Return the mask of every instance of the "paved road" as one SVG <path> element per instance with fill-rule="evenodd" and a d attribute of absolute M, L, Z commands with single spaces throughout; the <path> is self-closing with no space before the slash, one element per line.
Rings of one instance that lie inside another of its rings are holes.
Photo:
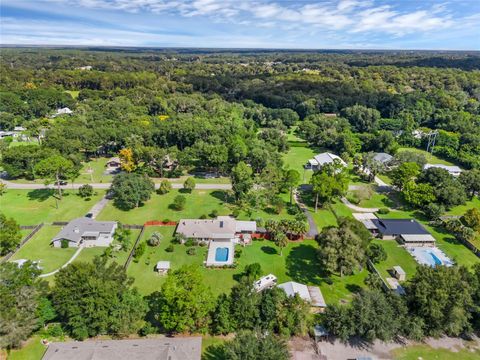
<path fill-rule="evenodd" d="M 60 269 L 64 268 L 67 266 L 76 259 L 76 258 L 80 253 L 82 251 L 83 247 L 79 247 L 77 250 L 69 260 L 63 265 L 59 268 L 49 273 L 39 275 L 40 278 L 48 277 L 53 275 L 57 273 Z"/>
<path fill-rule="evenodd" d="M 35 189 L 56 188 L 56 186 L 52 185 L 37 184 L 31 183 L 15 183 L 5 180 L 0 181 L 6 184 L 8 189 Z M 196 185 L 195 189 L 202 190 L 227 190 L 231 189 L 231 184 L 218 184 L 214 183 L 210 184 L 201 183 Z M 95 189 L 109 189 L 112 183 L 92 183 L 88 185 L 90 185 Z M 65 190 L 72 189 L 77 189 L 85 184 L 77 183 L 79 184 L 73 183 L 75 184 L 62 185 L 61 188 Z M 183 188 L 183 183 L 172 183 L 172 188 L 177 189 Z M 158 188 L 161 184 L 155 184 L 155 187 Z"/>

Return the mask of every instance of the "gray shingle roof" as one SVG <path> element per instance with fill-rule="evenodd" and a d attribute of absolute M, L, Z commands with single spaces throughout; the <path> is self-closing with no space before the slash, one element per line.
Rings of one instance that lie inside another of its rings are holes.
<path fill-rule="evenodd" d="M 165 338 L 155 339 L 140 339 L 118 340 L 89 341 L 81 342 L 55 342 L 50 344 L 42 360 L 150 360 L 201 360 L 201 337 L 189 337 Z"/>
<path fill-rule="evenodd" d="M 373 158 L 375 161 L 383 163 L 387 163 L 391 161 L 392 161 L 393 158 L 394 157 L 386 153 L 376 153 Z"/>
<path fill-rule="evenodd" d="M 87 232 L 91 234 L 100 233 L 110 233 L 113 229 L 116 223 L 117 222 L 111 221 L 96 221 L 90 218 L 82 217 L 83 218 L 78 218 L 71 221 L 65 226 L 62 229 L 52 240 L 53 241 L 64 239 L 77 243 L 79 242 L 83 234 Z"/>

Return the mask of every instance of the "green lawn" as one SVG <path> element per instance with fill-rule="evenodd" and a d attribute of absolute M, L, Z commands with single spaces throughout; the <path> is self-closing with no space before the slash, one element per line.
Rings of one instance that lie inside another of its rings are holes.
<path fill-rule="evenodd" d="M 378 174 L 377 177 L 379 178 L 387 184 L 391 184 L 391 180 L 390 177 L 384 174 Z"/>
<path fill-rule="evenodd" d="M 58 210 L 55 205 L 55 199 L 52 195 L 55 191 L 51 189 L 21 190 L 8 189 L 6 193 L 0 199 L 0 207 L 2 211 L 6 216 L 14 218 L 20 225 L 29 225 L 38 224 L 42 222 L 69 221 L 77 217 L 84 216 L 91 208 L 96 203 L 104 196 L 105 190 L 96 190 L 96 194 L 89 200 L 82 199 L 76 193 L 76 191 L 70 190 L 64 191 L 63 199 L 59 203 Z"/>
<path fill-rule="evenodd" d="M 467 201 L 465 205 L 460 205 L 453 208 L 446 212 L 446 215 L 464 215 L 466 211 L 472 208 L 476 208 L 480 210 L 480 198 L 475 196 L 472 200 L 468 201 Z"/>
<path fill-rule="evenodd" d="M 55 270 L 67 262 L 73 255 L 76 249 L 74 248 L 65 248 L 67 249 L 55 248 L 49 244 L 52 239 L 62 228 L 58 226 L 45 225 L 42 229 L 19 250 L 10 260 L 27 259 L 34 261 L 39 261 L 39 264 L 42 268 L 42 273 L 47 273 Z"/>
<path fill-rule="evenodd" d="M 106 168 L 106 164 L 109 158 L 102 157 L 100 158 L 95 158 L 88 162 L 84 163 L 82 169 L 80 170 L 80 174 L 79 178 L 74 181 L 80 183 L 107 183 L 112 181 L 113 176 L 109 174 L 104 174 Z"/>
<path fill-rule="evenodd" d="M 426 150 L 416 149 L 418 148 L 403 147 L 405 148 L 400 148 L 396 151 L 398 152 L 409 151 L 417 153 L 420 153 L 425 155 L 428 163 L 434 164 L 453 165 L 454 165 L 452 162 L 442 159 L 425 151 Z"/>
<path fill-rule="evenodd" d="M 475 360 L 480 358 L 480 349 L 464 349 L 457 351 L 451 351 L 447 349 L 441 349 L 433 348 L 427 345 L 417 345 L 415 346 L 409 346 L 405 348 L 396 349 L 391 352 L 392 355 L 395 360 L 417 360 L 421 359 L 430 360 L 450 360 L 454 359 L 469 360 Z"/>
<path fill-rule="evenodd" d="M 28 339 L 27 341 L 21 349 L 15 350 L 11 350 L 8 355 L 6 359 L 13 360 L 40 360 L 43 356 L 47 349 L 48 348 L 41 343 L 41 336 L 35 335 Z M 2 358 L 0 351 L 0 358 Z"/>
<path fill-rule="evenodd" d="M 265 274 L 271 273 L 277 276 L 279 283 L 291 280 L 313 285 L 319 285 L 328 303 L 335 303 L 342 299 L 348 300 L 351 296 L 351 292 L 358 290 L 366 276 L 367 271 L 351 276 L 340 277 L 332 276 L 333 284 L 327 285 L 316 255 L 316 250 L 318 246 L 315 241 L 309 240 L 288 243 L 281 257 L 278 247 L 270 241 L 254 241 L 251 245 L 244 247 L 237 245 L 236 250 L 242 252 L 236 269 L 219 269 L 203 267 L 203 263 L 206 259 L 207 247 L 196 247 L 197 251 L 196 255 L 187 255 L 185 245 L 174 245 L 174 251 L 170 253 L 165 251 L 166 247 L 170 245 L 170 240 L 174 231 L 174 227 L 147 227 L 142 241 L 146 241 L 155 230 L 165 235 L 159 247 L 148 247 L 146 252 L 138 263 L 132 262 L 126 272 L 135 279 L 135 284 L 142 294 L 148 294 L 159 289 L 165 278 L 154 272 L 154 268 L 157 261 L 164 260 L 171 261 L 172 269 L 176 269 L 186 264 L 192 264 L 200 268 L 205 282 L 212 290 L 215 296 L 228 291 L 235 283 L 234 276 L 242 272 L 246 265 L 255 262 L 260 263 Z"/>
<path fill-rule="evenodd" d="M 283 160 L 286 168 L 293 169 L 297 170 L 301 176 L 302 183 L 308 183 L 312 175 L 312 170 L 305 170 L 304 167 L 308 160 L 312 158 L 320 152 L 318 149 L 313 149 L 309 147 L 308 143 L 292 134 L 289 134 L 289 144 L 290 148 L 288 152 L 283 155 Z"/>
<path fill-rule="evenodd" d="M 66 90 L 65 92 L 69 94 L 70 94 L 73 99 L 77 99 L 79 94 L 79 91 L 77 90 Z"/>
<path fill-rule="evenodd" d="M 229 204 L 225 203 L 225 192 L 218 190 L 213 191 L 209 190 L 195 190 L 190 193 L 184 193 L 180 190 L 173 190 L 167 194 L 163 195 L 153 194 L 151 199 L 142 206 L 132 210 L 126 211 L 116 208 L 111 201 L 96 218 L 99 220 L 116 220 L 123 223 L 134 224 L 142 224 L 149 220 L 162 220 L 167 219 L 177 221 L 182 218 L 198 218 L 203 215 L 207 216 L 217 209 L 219 215 L 229 215 L 232 211 Z M 242 211 L 239 217 L 241 219 L 255 219 L 259 218 L 266 219 L 274 218 L 275 219 L 292 217 L 284 210 L 279 214 L 272 213 L 269 209 L 255 211 L 250 215 Z M 181 211 L 174 210 L 171 206 L 175 197 L 180 194 L 184 195 L 187 199 L 185 209 Z M 284 194 L 285 198 L 289 195 Z"/>
<path fill-rule="evenodd" d="M 415 274 L 417 265 L 418 265 L 414 258 L 413 258 L 403 246 L 399 245 L 397 241 L 393 240 L 373 240 L 372 243 L 376 243 L 382 245 L 386 252 L 388 256 L 386 260 L 374 265 L 381 274 L 384 279 L 387 277 L 392 277 L 392 275 L 387 271 L 392 269 L 393 267 L 398 265 L 401 266 L 407 275 L 407 279 L 411 278 Z"/>

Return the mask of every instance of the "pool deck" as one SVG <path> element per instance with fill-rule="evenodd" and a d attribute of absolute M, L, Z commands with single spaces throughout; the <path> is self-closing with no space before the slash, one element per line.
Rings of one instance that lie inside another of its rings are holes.
<path fill-rule="evenodd" d="M 209 244 L 208 253 L 207 255 L 206 266 L 219 266 L 232 265 L 234 261 L 234 243 L 231 241 L 217 241 L 211 240 Z M 219 248 L 228 248 L 228 256 L 227 261 L 216 261 L 216 250 Z"/>
<path fill-rule="evenodd" d="M 419 264 L 427 265 L 433 267 L 438 265 L 453 266 L 453 261 L 446 256 L 441 250 L 436 247 L 408 247 L 407 250 L 415 259 Z"/>

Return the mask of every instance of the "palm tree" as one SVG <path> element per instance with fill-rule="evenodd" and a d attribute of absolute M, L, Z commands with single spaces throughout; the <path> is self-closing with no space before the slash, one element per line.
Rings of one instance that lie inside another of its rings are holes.
<path fill-rule="evenodd" d="M 276 231 L 274 234 L 274 241 L 276 245 L 280 248 L 280 256 L 283 256 L 283 248 L 287 246 L 288 244 L 288 239 L 286 235 L 283 231 Z"/>

